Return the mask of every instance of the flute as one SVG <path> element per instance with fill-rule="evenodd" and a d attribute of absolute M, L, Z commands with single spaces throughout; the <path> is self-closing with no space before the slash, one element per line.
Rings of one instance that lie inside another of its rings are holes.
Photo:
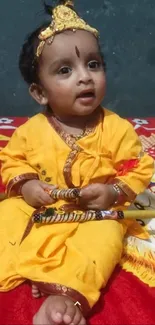
<path fill-rule="evenodd" d="M 32 217 L 32 221 L 35 223 L 49 224 L 56 223 L 66 223 L 79 222 L 79 223 L 91 221 L 111 220 L 134 219 L 144 219 L 155 218 L 155 210 L 136 210 L 114 211 L 110 210 L 108 211 L 100 210 L 96 211 L 92 210 L 83 211 L 75 210 L 70 212 L 66 212 L 62 210 L 58 210 L 53 208 L 45 208 L 45 209 L 41 211 L 37 210 L 33 213 Z"/>

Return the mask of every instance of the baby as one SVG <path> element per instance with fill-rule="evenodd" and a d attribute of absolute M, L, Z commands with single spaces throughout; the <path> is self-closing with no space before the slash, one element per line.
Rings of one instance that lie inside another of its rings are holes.
<path fill-rule="evenodd" d="M 46 7 L 52 16 L 52 22 L 42 25 L 29 36 L 23 46 L 20 56 L 19 66 L 24 80 L 28 83 L 30 95 L 41 105 L 45 107 L 44 111 L 31 118 L 15 131 L 10 141 L 0 154 L 2 178 L 7 190 L 8 198 L 0 203 L 1 227 L 1 242 L 0 251 L 1 257 L 0 290 L 5 292 L 11 290 L 28 279 L 32 283 L 33 295 L 44 294 L 48 296 L 33 319 L 33 324 L 64 324 L 85 325 L 90 310 L 99 299 L 101 288 L 105 287 L 116 265 L 121 259 L 124 236 L 127 230 L 127 223 L 115 220 L 93 221 L 82 223 L 77 222 L 41 225 L 35 224 L 23 239 L 23 235 L 31 217 L 35 212 L 40 213 L 41 209 L 54 207 L 58 211 L 62 211 L 67 208 L 73 211 L 83 211 L 118 210 L 125 209 L 148 185 L 153 172 L 153 160 L 143 152 L 141 144 L 132 126 L 128 122 L 109 110 L 101 107 L 101 102 L 104 97 L 106 84 L 104 68 L 105 64 L 100 51 L 97 30 L 91 27 L 76 14 L 71 1 L 61 1 L 59 5 L 52 9 Z M 51 197 L 51 193 L 56 189 L 80 189 L 80 195 L 77 201 L 69 202 L 64 196 L 60 199 Z"/>

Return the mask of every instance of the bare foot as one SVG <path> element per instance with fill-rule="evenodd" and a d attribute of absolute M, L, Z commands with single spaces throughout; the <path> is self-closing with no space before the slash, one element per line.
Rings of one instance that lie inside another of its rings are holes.
<path fill-rule="evenodd" d="M 80 309 L 76 306 L 75 306 L 73 301 L 67 297 L 63 296 L 49 296 L 44 302 L 38 311 L 33 318 L 33 325 L 41 325 L 43 324 L 50 325 L 64 324 L 68 325 L 86 325 L 86 321 L 83 316 Z"/>
<path fill-rule="evenodd" d="M 43 296 L 44 296 L 44 294 L 40 292 L 40 291 L 36 285 L 34 284 L 32 284 L 32 296 L 35 298 L 39 298 Z"/>

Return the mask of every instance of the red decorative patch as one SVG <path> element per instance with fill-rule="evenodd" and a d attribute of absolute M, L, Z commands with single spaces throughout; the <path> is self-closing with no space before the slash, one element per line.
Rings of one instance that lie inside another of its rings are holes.
<path fill-rule="evenodd" d="M 123 176 L 125 175 L 130 171 L 138 166 L 139 160 L 140 159 L 130 159 L 132 160 L 125 161 L 120 165 L 117 171 L 117 176 Z"/>

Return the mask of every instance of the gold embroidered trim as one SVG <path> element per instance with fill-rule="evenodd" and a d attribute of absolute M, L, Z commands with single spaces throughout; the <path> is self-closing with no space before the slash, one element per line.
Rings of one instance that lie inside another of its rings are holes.
<path fill-rule="evenodd" d="M 74 304 L 78 305 L 81 310 L 83 315 L 86 316 L 87 316 L 90 310 L 90 307 L 88 302 L 84 295 L 74 289 L 71 288 L 64 285 L 59 284 L 55 283 L 34 282 L 33 282 L 38 288 L 40 291 L 41 292 L 48 295 L 60 295 L 68 297 L 72 300 L 73 300 Z"/>
<path fill-rule="evenodd" d="M 69 188 L 73 188 L 76 186 L 72 183 L 72 179 L 71 172 L 72 166 L 79 153 L 82 149 L 80 147 L 76 142 L 76 138 L 63 130 L 62 127 L 58 121 L 53 115 L 51 116 L 46 112 L 45 111 L 45 116 L 46 116 L 49 122 L 55 130 L 69 147 L 71 148 L 71 151 L 68 156 L 64 166 L 63 173 L 66 184 Z M 96 113 L 95 117 L 93 121 L 87 125 L 84 131 L 81 135 L 80 138 L 82 138 L 88 135 L 93 132 L 100 117 L 104 118 L 104 114 L 101 115 L 101 107 Z"/>
<path fill-rule="evenodd" d="M 24 173 L 26 174 L 22 174 L 17 176 L 10 180 L 10 181 L 7 186 L 7 194 L 9 197 L 12 196 L 18 195 L 19 186 L 20 186 L 23 181 L 34 179 L 39 179 L 38 175 L 35 173 Z"/>

